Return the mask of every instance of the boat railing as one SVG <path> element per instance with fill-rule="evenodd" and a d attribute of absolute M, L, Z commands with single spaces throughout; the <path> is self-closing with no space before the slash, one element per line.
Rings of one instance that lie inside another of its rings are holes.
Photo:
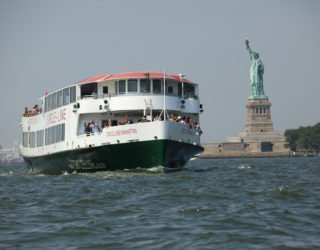
<path fill-rule="evenodd" d="M 77 97 L 77 100 L 88 99 L 98 99 L 109 98 L 119 96 L 141 96 L 150 95 L 154 96 L 159 95 L 163 95 L 163 93 L 143 93 L 139 92 L 141 93 L 122 93 L 102 94 L 98 95 L 96 94 L 86 95 L 82 95 Z M 182 93 L 166 93 L 167 96 L 179 97 L 185 99 L 198 99 L 198 96 L 192 93 L 185 93 L 183 97 L 181 94 Z"/>
<path fill-rule="evenodd" d="M 104 94 L 100 95 L 92 94 L 90 95 L 82 95 L 77 97 L 77 100 L 90 99 L 97 99 L 108 98 L 116 96 L 116 94 Z"/>

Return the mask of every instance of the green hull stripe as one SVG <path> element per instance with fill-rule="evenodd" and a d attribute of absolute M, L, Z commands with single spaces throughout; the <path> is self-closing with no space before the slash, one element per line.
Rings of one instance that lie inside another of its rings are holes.
<path fill-rule="evenodd" d="M 176 168 L 184 166 L 189 159 L 194 155 L 203 151 L 201 146 L 180 142 L 168 140 L 153 140 L 155 141 L 135 142 L 127 143 L 73 150 L 63 152 L 39 157 L 23 157 L 28 167 L 36 172 L 39 172 L 49 174 L 60 174 L 65 171 L 70 172 L 74 171 L 81 172 L 88 172 L 108 170 L 130 169 L 139 167 L 146 168 L 157 166 L 162 166 L 170 168 Z"/>

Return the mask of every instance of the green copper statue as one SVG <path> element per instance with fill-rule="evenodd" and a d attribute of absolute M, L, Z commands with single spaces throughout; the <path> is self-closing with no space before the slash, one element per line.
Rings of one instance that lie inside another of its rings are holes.
<path fill-rule="evenodd" d="M 250 69 L 250 84 L 251 86 L 250 99 L 263 99 L 267 98 L 264 93 L 263 84 L 264 65 L 259 57 L 259 53 L 252 51 L 249 45 L 249 39 L 246 39 L 245 42 L 250 55 L 251 64 Z"/>

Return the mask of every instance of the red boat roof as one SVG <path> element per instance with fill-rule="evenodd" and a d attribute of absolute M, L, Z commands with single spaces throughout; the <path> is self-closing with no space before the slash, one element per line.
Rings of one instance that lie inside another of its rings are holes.
<path fill-rule="evenodd" d="M 129 79 L 141 79 L 148 78 L 157 79 L 161 79 L 165 77 L 167 79 L 171 79 L 175 80 L 180 81 L 180 76 L 178 75 L 166 74 L 158 72 L 127 72 L 129 73 L 110 74 L 97 76 L 91 77 L 80 82 L 78 83 L 81 84 L 85 84 L 95 82 L 100 82 L 108 80 Z M 184 78 L 183 82 L 193 83 L 191 80 Z"/>

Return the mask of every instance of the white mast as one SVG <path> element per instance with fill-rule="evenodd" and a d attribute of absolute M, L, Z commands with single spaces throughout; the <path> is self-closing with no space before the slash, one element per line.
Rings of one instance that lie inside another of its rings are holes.
<path fill-rule="evenodd" d="M 165 94 L 166 90 L 166 83 L 165 68 L 164 70 L 164 78 L 163 76 L 164 80 L 164 96 L 163 100 L 164 104 L 163 105 L 163 109 L 164 121 L 166 121 L 166 92 Z"/>

